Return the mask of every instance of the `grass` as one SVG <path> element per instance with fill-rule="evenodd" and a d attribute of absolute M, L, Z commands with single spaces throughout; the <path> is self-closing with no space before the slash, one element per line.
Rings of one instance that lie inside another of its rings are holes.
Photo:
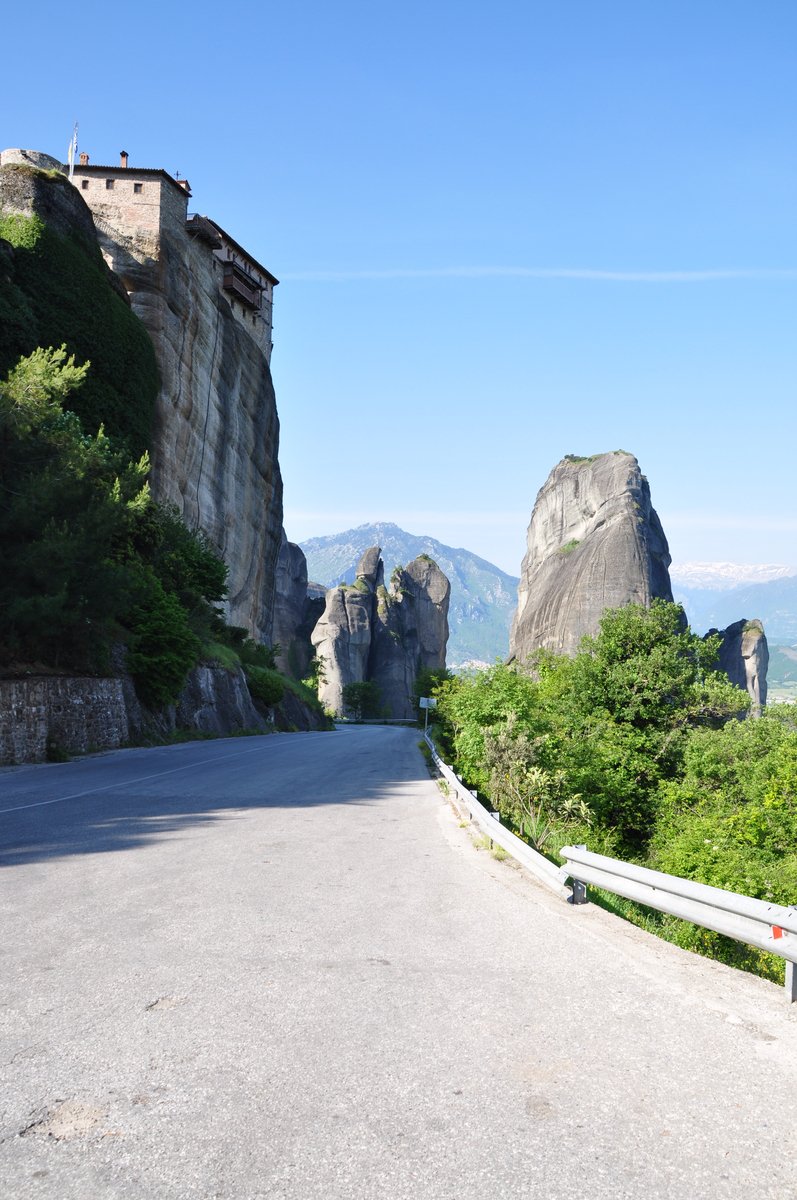
<path fill-rule="evenodd" d="M 676 917 L 661 913 L 597 887 L 590 885 L 587 892 L 589 901 L 654 936 L 704 957 L 759 976 L 782 986 L 785 978 L 785 961 L 778 956 L 726 937 Z"/>
<path fill-rule="evenodd" d="M 213 641 L 206 644 L 202 651 L 202 659 L 207 665 L 220 667 L 229 670 L 233 670 L 241 666 L 241 660 L 239 654 L 230 647 L 222 643 Z"/>

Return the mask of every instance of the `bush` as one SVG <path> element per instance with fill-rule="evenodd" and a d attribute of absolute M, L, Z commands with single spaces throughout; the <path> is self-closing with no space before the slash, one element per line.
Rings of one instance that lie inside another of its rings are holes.
<path fill-rule="evenodd" d="M 285 692 L 286 681 L 277 671 L 266 667 L 246 666 L 246 674 L 247 682 L 251 696 L 256 703 L 268 709 L 272 708 L 282 700 Z"/>
<path fill-rule="evenodd" d="M 128 669 L 133 678 L 139 698 L 149 707 L 159 707 L 175 701 L 185 683 L 186 677 L 198 658 L 200 643 L 189 627 L 186 613 L 175 595 L 166 592 L 153 573 L 143 572 L 142 587 L 144 594 L 131 615 L 134 630 L 127 656 Z"/>
<path fill-rule="evenodd" d="M 342 688 L 342 697 L 345 710 L 355 721 L 378 716 L 381 697 L 380 689 L 375 682 L 366 681 L 347 684 Z"/>

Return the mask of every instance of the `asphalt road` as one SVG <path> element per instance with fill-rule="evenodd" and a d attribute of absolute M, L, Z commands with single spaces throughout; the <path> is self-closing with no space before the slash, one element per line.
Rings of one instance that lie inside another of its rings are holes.
<path fill-rule="evenodd" d="M 0 1197 L 63 1200 L 119 1197 L 326 1200 L 496 1200 L 503 1197 L 660 1198 L 797 1198 L 797 1005 L 787 1007 L 780 989 L 659 943 L 591 906 L 573 909 L 473 842 L 427 774 L 412 730 L 370 727 L 117 752 L 71 763 L 0 770 Z"/>

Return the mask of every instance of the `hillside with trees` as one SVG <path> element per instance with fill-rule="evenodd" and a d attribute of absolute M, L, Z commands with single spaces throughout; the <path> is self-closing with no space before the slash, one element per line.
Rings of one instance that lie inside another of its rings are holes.
<path fill-rule="evenodd" d="M 700 638 L 689 630 L 678 605 L 656 600 L 650 608 L 632 605 L 605 613 L 597 636 L 584 638 L 574 658 L 542 650 L 524 664 L 502 665 L 449 679 L 437 688 L 436 736 L 466 783 L 484 793 L 506 822 L 537 849 L 554 857 L 565 843 L 584 843 L 592 850 L 709 884 L 787 905 L 797 896 L 797 720 L 792 706 L 778 706 L 757 720 L 745 719 L 749 697 L 715 669 L 717 640 Z M 603 903 L 683 946 L 781 981 L 783 960 L 605 894 Z"/>

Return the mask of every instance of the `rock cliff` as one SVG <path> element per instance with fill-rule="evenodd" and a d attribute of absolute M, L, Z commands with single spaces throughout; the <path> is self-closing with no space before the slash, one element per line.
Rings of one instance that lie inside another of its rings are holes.
<path fill-rule="evenodd" d="M 511 631 L 510 658 L 521 661 L 541 647 L 573 655 L 583 635 L 597 633 L 603 610 L 631 603 L 648 605 L 656 598 L 673 601 L 669 576 L 670 555 L 661 523 L 651 504 L 649 485 L 633 455 L 618 451 L 584 458 L 568 456 L 554 468 L 538 494 L 527 533 L 527 553 L 523 560 L 516 612 Z M 719 666 L 736 685 L 748 691 L 756 714 L 766 702 L 768 647 L 761 621 L 738 620 L 722 631 Z"/>
<path fill-rule="evenodd" d="M 27 208 L 40 214 L 57 233 L 97 241 L 119 289 L 151 335 L 161 379 L 153 417 L 147 412 L 146 427 L 152 465 L 150 481 L 154 498 L 175 505 L 189 527 L 202 528 L 229 566 L 228 619 L 259 641 L 271 640 L 275 576 L 282 522 L 282 485 L 277 458 L 279 427 L 270 369 L 270 299 L 267 320 L 225 289 L 225 266 L 216 252 L 221 244 L 214 224 L 200 217 L 187 222 L 188 188 L 164 172 L 126 170 L 82 167 L 81 190 L 59 175 L 56 161 L 32 151 L 6 150 L 0 154 L 1 170 L 30 178 L 37 193 Z M 133 179 L 139 189 L 148 189 L 144 204 L 134 204 Z M 118 351 L 116 374 L 124 377 L 126 363 Z"/>
<path fill-rule="evenodd" d="M 162 230 L 157 240 L 123 235 L 107 217 L 97 221 L 100 244 L 128 292 L 132 307 L 152 335 L 162 383 L 156 404 L 151 444 L 151 487 L 156 499 L 175 504 L 189 526 L 203 529 L 229 566 L 228 618 L 259 641 L 271 641 L 276 567 L 282 528 L 282 482 L 278 464 L 279 423 L 269 364 L 264 353 L 219 287 L 218 264 L 208 243 L 187 233 L 185 226 L 175 222 Z"/>
<path fill-rule="evenodd" d="M 416 678 L 422 669 L 443 670 L 446 664 L 446 647 L 449 633 L 448 618 L 450 583 L 434 561 L 424 556 L 395 571 L 389 588 L 378 589 L 368 677 L 379 687 L 380 702 L 391 717 L 408 719 L 415 716 L 414 687 Z"/>
<path fill-rule="evenodd" d="M 603 611 L 630 603 L 649 604 L 655 597 L 672 600 L 668 571 L 670 556 L 662 526 L 651 503 L 649 486 L 635 457 L 622 451 L 582 458 L 568 456 L 555 467 L 538 493 L 527 535 L 527 552 L 522 565 L 517 608 L 510 635 L 510 657 L 522 661 L 540 646 L 573 655 L 584 634 L 595 634 Z"/>
<path fill-rule="evenodd" d="M 413 688 L 419 671 L 424 668 L 444 669 L 448 627 L 449 582 L 433 561 L 424 555 L 394 572 L 387 587 L 384 582 L 384 570 L 379 547 L 371 547 L 361 558 L 353 585 L 341 585 L 328 591 L 324 613 L 311 635 L 318 657 L 324 660 L 325 677 L 318 690 L 322 703 L 334 712 L 343 713 L 343 688 L 350 683 L 373 682 L 379 690 L 379 705 L 385 717 L 411 719 L 414 715 Z"/>
<path fill-rule="evenodd" d="M 761 621 L 740 619 L 721 631 L 711 629 L 710 633 L 719 633 L 722 640 L 719 653 L 719 668 L 727 674 L 731 681 L 750 695 L 752 703 L 751 716 L 759 715 L 767 697 L 767 672 L 769 661 L 769 652 L 767 640 Z"/>
<path fill-rule="evenodd" d="M 325 677 L 319 685 L 319 697 L 324 707 L 338 714 L 343 714 L 343 689 L 347 684 L 367 681 L 375 607 L 376 588 L 383 587 L 383 570 L 378 547 L 367 550 L 359 562 L 354 585 L 337 587 L 327 591 L 324 612 L 312 633 L 312 641 L 317 657 L 323 661 Z"/>
<path fill-rule="evenodd" d="M 308 585 L 307 565 L 304 553 L 297 544 L 289 542 L 283 531 L 280 551 L 277 564 L 274 615 L 272 639 L 280 648 L 276 658 L 276 666 L 282 672 L 300 680 L 307 677 L 313 655 L 311 636 L 313 629 L 323 614 L 325 605 L 325 591 L 319 596 L 312 590 L 316 585 Z"/>
<path fill-rule="evenodd" d="M 91 369 L 83 386 L 69 400 L 88 431 L 94 433 L 101 424 L 111 436 L 124 437 L 136 458 L 149 448 L 158 380 L 154 349 L 148 333 L 132 311 L 124 286 L 103 261 L 90 211 L 79 192 L 62 174 L 26 161 L 8 161 L 9 152 L 3 151 L 0 163 L 0 375 L 4 375 L 22 357 L 40 346 L 66 346 L 79 362 L 91 361 Z"/>

